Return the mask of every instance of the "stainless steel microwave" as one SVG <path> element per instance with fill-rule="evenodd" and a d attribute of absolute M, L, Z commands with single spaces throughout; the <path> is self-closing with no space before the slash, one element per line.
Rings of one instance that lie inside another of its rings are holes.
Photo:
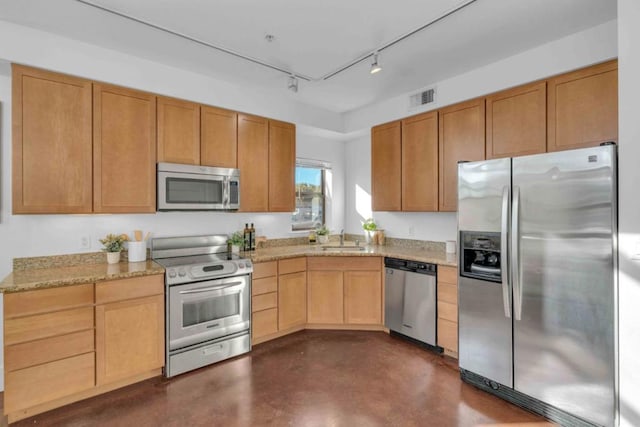
<path fill-rule="evenodd" d="M 157 163 L 157 211 L 188 210 L 237 210 L 240 206 L 240 174 L 238 169 L 169 163 Z"/>

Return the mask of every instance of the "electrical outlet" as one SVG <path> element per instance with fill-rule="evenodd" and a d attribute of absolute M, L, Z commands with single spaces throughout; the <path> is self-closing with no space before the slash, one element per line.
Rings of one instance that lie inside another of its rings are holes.
<path fill-rule="evenodd" d="M 409 226 L 408 231 L 409 236 L 413 236 L 415 231 L 414 226 Z"/>
<path fill-rule="evenodd" d="M 89 249 L 91 246 L 91 240 L 90 236 L 86 235 L 80 237 L 80 248 L 83 249 Z"/>

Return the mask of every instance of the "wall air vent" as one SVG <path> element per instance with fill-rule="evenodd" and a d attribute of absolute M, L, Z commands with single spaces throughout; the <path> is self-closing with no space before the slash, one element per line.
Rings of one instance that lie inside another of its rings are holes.
<path fill-rule="evenodd" d="M 409 95 L 409 109 L 412 110 L 420 107 L 426 105 L 431 104 L 435 102 L 436 90 L 434 86 L 433 88 L 429 88 L 421 91 L 415 94 Z"/>

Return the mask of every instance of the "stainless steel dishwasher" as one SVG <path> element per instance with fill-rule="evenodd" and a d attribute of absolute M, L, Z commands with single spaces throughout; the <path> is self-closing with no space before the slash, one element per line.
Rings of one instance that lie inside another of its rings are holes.
<path fill-rule="evenodd" d="M 436 346 L 436 265 L 432 264 L 392 258 L 385 258 L 385 326 L 391 330 L 432 346 Z"/>

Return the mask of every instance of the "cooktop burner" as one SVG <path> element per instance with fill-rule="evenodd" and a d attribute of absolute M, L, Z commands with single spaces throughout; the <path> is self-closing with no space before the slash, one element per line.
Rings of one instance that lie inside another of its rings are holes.
<path fill-rule="evenodd" d="M 206 280 L 244 275 L 252 273 L 253 269 L 251 261 L 236 254 L 226 252 L 227 235 L 211 235 L 209 236 L 196 236 L 153 239 L 151 243 L 151 255 L 154 260 L 165 267 L 165 281 L 168 286 Z"/>

